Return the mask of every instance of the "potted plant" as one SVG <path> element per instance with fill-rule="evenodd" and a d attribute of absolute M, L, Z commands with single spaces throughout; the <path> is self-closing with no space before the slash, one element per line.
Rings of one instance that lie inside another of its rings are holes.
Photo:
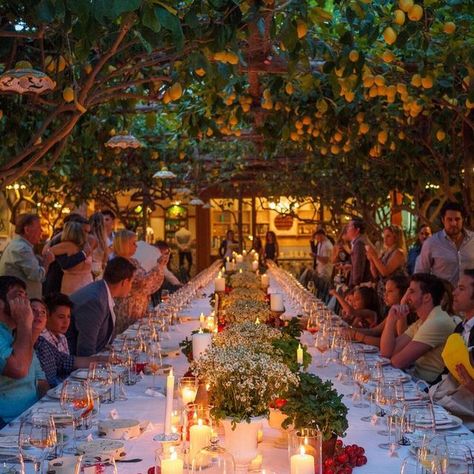
<path fill-rule="evenodd" d="M 290 387 L 287 397 L 287 403 L 280 409 L 287 417 L 282 426 L 286 428 L 293 424 L 295 429 L 306 428 L 318 428 L 322 432 L 323 446 L 323 456 L 331 455 L 334 450 L 337 437 L 343 437 L 348 427 L 347 415 L 348 409 L 342 401 L 342 396 L 334 388 L 330 381 L 323 382 L 318 376 L 308 373 L 299 373 L 300 382 L 298 386 Z"/>

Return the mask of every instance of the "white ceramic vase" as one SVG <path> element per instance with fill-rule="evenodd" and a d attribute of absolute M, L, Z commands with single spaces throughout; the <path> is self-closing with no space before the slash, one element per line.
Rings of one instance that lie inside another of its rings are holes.
<path fill-rule="evenodd" d="M 250 463 L 257 457 L 258 451 L 258 432 L 265 417 L 252 417 L 250 422 L 245 422 L 237 423 L 234 430 L 232 427 L 232 423 L 231 419 L 224 419 L 222 422 L 224 427 L 225 437 L 225 448 L 234 458 L 236 468 L 236 472 L 247 472 Z"/>

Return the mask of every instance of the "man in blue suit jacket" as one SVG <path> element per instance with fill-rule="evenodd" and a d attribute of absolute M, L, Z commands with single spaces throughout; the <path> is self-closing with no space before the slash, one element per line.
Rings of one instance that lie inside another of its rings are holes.
<path fill-rule="evenodd" d="M 136 266 L 124 257 L 115 257 L 109 261 L 105 269 L 103 279 L 91 283 L 72 294 L 70 298 L 74 304 L 71 317 L 71 323 L 67 335 L 71 354 L 79 356 L 90 356 L 103 350 L 114 339 L 115 316 L 113 308 L 114 304 L 113 297 L 125 297 L 129 295 Z"/>

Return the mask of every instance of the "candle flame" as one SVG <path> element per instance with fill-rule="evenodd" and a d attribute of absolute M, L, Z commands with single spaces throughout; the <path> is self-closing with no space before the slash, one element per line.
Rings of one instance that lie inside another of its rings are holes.
<path fill-rule="evenodd" d="M 202 419 L 198 419 L 198 424 L 199 426 L 203 426 L 203 420 Z"/>
<path fill-rule="evenodd" d="M 304 446 L 300 446 L 300 455 L 305 455 L 306 453 L 305 448 Z"/>
<path fill-rule="evenodd" d="M 198 332 L 200 334 L 204 333 L 203 332 L 201 327 Z"/>
<path fill-rule="evenodd" d="M 308 439 L 305 435 L 304 441 L 304 445 L 308 445 Z"/>
<path fill-rule="evenodd" d="M 242 273 L 242 268 L 240 268 L 239 271 L 239 273 Z"/>
<path fill-rule="evenodd" d="M 173 375 L 173 369 L 171 366 L 169 373 L 169 377 L 172 377 Z"/>
<path fill-rule="evenodd" d="M 257 325 L 261 324 L 260 323 L 260 321 L 258 317 L 257 316 L 255 323 Z"/>

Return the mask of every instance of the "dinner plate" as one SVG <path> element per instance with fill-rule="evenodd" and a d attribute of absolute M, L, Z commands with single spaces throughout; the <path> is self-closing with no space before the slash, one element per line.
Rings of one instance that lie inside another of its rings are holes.
<path fill-rule="evenodd" d="M 358 344 L 360 345 L 356 346 L 357 350 L 364 353 L 374 353 L 378 352 L 379 349 L 377 347 L 365 344 Z"/>
<path fill-rule="evenodd" d="M 449 414 L 441 419 L 439 419 L 437 414 L 435 414 L 436 422 L 436 427 L 435 427 L 437 431 L 446 430 L 456 428 L 462 425 L 462 420 L 454 415 L 449 415 Z M 426 427 L 427 423 L 421 422 L 417 420 L 416 426 L 421 427 Z"/>
<path fill-rule="evenodd" d="M 0 438 L 0 449 L 8 449 L 17 448 L 18 446 L 18 435 L 4 435 L 6 436 L 1 435 Z"/>

